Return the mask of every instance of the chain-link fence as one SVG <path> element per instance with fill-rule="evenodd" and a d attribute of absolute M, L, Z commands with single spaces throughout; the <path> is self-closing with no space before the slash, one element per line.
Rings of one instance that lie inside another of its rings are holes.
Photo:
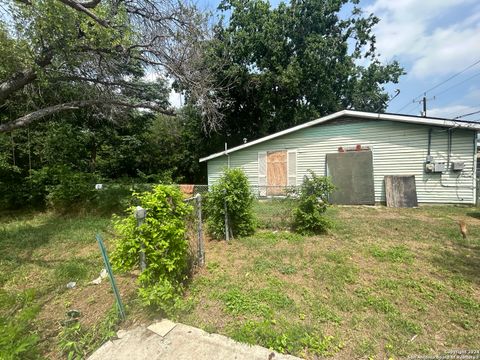
<path fill-rule="evenodd" d="M 184 200 L 186 202 L 192 205 L 192 211 L 187 218 L 187 228 L 186 235 L 189 242 L 190 255 L 193 265 L 202 267 L 205 263 L 205 249 L 202 207 L 202 195 L 198 193 L 193 196 Z"/>
<path fill-rule="evenodd" d="M 296 186 L 267 186 L 251 185 L 250 187 L 253 194 L 257 198 L 284 198 L 293 194 L 299 188 Z M 191 196 L 195 196 L 196 194 L 200 194 L 205 195 L 209 190 L 210 186 L 202 184 L 180 184 L 178 185 L 184 194 Z"/>

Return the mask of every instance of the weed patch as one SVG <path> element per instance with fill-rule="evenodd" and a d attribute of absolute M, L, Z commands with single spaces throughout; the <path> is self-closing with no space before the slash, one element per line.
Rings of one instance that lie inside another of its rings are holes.
<path fill-rule="evenodd" d="M 339 264 L 323 263 L 318 266 L 314 270 L 317 280 L 322 282 L 328 286 L 339 289 L 343 288 L 347 284 L 353 284 L 357 278 L 358 271 L 353 264 Z"/>
<path fill-rule="evenodd" d="M 369 250 L 371 255 L 378 260 L 383 261 L 388 261 L 394 263 L 404 263 L 409 264 L 413 263 L 414 258 L 413 255 L 409 249 L 402 245 L 392 247 L 387 249 L 383 249 L 378 246 L 374 245 L 375 246 L 371 246 Z"/>
<path fill-rule="evenodd" d="M 286 325 L 281 322 L 264 320 L 266 321 L 248 321 L 243 324 L 232 329 L 230 334 L 235 340 L 251 344 L 259 344 L 263 346 L 280 352 L 304 356 L 307 348 L 309 354 L 314 355 L 324 356 L 333 354 L 341 348 L 341 344 L 332 336 L 325 336 L 313 330 L 307 329 L 299 325 Z"/>

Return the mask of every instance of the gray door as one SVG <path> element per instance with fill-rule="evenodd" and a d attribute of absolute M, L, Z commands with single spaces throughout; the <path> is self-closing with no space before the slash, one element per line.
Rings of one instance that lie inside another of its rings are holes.
<path fill-rule="evenodd" d="M 349 152 L 345 152 L 329 154 L 326 155 L 327 169 L 327 174 L 331 177 L 332 181 L 336 188 L 331 195 L 330 200 L 333 204 L 356 205 L 375 205 L 375 200 L 373 174 L 373 159 L 371 151 L 353 151 Z"/>

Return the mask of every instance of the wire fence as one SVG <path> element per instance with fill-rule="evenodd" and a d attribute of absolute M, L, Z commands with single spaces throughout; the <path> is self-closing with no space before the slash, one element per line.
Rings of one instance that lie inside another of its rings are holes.
<path fill-rule="evenodd" d="M 250 188 L 252 193 L 255 197 L 260 199 L 263 198 L 284 198 L 291 195 L 295 193 L 298 188 L 297 186 L 267 186 L 251 185 Z M 187 195 L 194 196 L 197 194 L 205 195 L 210 190 L 211 186 L 203 184 L 178 184 L 183 193 Z"/>
<path fill-rule="evenodd" d="M 250 188 L 253 195 L 257 198 L 279 198 L 286 197 L 294 193 L 298 186 L 267 186 L 251 185 Z M 156 184 L 154 183 L 116 183 L 112 182 L 103 184 L 104 189 L 115 190 L 120 194 L 129 194 L 133 191 L 138 192 L 151 191 Z M 199 193 L 203 196 L 209 192 L 211 186 L 204 184 L 175 184 L 173 185 L 178 186 L 184 195 L 189 197 L 193 197 Z"/>
<path fill-rule="evenodd" d="M 198 193 L 193 196 L 184 200 L 186 202 L 192 205 L 193 211 L 187 216 L 187 224 L 186 235 L 189 242 L 190 257 L 192 261 L 193 265 L 202 267 L 205 263 L 205 250 L 204 229 L 202 209 L 202 195 Z"/>

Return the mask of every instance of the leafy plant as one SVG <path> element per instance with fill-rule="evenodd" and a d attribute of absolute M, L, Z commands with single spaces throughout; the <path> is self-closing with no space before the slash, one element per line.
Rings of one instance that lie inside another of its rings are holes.
<path fill-rule="evenodd" d="M 328 177 L 317 176 L 313 171 L 309 170 L 311 176 L 306 176 L 300 188 L 297 192 L 298 200 L 298 204 L 293 213 L 293 226 L 296 232 L 303 234 L 323 233 L 331 226 L 331 221 L 325 217 L 325 213 L 329 204 L 328 201 L 329 194 L 333 191 L 334 186 Z"/>
<path fill-rule="evenodd" d="M 115 331 L 119 320 L 118 315 L 115 308 L 113 308 L 102 322 L 91 328 L 85 328 L 78 322 L 73 322 L 66 325 L 59 334 L 59 346 L 61 350 L 66 356 L 67 360 L 78 360 L 85 359 L 91 351 L 92 351 L 107 340 L 115 335 Z"/>
<path fill-rule="evenodd" d="M 31 174 L 28 178 L 29 193 L 30 197 L 29 202 L 34 205 L 42 206 L 46 205 L 56 210 L 63 211 L 71 211 L 73 207 L 77 209 L 80 207 L 94 201 L 96 195 L 94 185 L 98 180 L 95 174 L 84 173 L 72 170 L 67 166 L 59 165 L 49 166 L 44 167 L 39 170 L 32 170 Z"/>
<path fill-rule="evenodd" d="M 29 291 L 23 293 L 16 296 L 10 295 L 2 291 L 0 293 L 0 309 L 5 305 L 14 305 L 15 315 L 8 317 L 0 316 L 0 359 L 8 360 L 23 359 L 40 359 L 36 347 L 39 341 L 39 336 L 32 330 L 31 323 L 35 318 L 40 309 L 39 306 L 33 304 L 34 297 L 34 293 Z"/>
<path fill-rule="evenodd" d="M 277 325 L 276 321 L 267 320 L 259 321 L 248 320 L 245 323 L 235 327 L 230 334 L 235 340 L 252 344 L 259 344 L 279 352 L 284 353 L 294 354 L 302 356 L 306 355 L 305 350 L 308 354 L 324 356 L 332 355 L 342 346 L 337 339 L 331 336 L 325 336 L 312 329 L 300 325 L 292 324 L 287 327 L 283 320 Z"/>
<path fill-rule="evenodd" d="M 225 235 L 225 206 L 227 210 L 228 220 L 229 226 L 232 232 L 233 236 L 246 236 L 250 235 L 254 232 L 256 223 L 253 212 L 253 205 L 254 197 L 251 191 L 249 182 L 243 170 L 238 168 L 232 169 L 225 169 L 224 173 L 215 185 L 213 185 L 211 190 L 206 197 L 206 203 L 207 223 L 209 231 L 215 238 L 223 238 Z"/>
<path fill-rule="evenodd" d="M 120 236 L 112 256 L 112 262 L 117 269 L 126 271 L 138 267 L 140 250 L 144 251 L 147 267 L 140 275 L 138 279 L 141 286 L 139 293 L 142 300 L 148 305 L 153 305 L 168 311 L 174 306 L 182 289 L 182 283 L 187 277 L 189 261 L 188 242 L 185 235 L 186 231 L 186 216 L 192 211 L 191 206 L 184 202 L 181 192 L 177 187 L 169 185 L 156 185 L 152 192 L 134 193 L 138 200 L 140 205 L 147 210 L 147 217 L 141 226 L 137 227 L 137 222 L 134 216 L 135 207 L 131 207 L 128 211 L 131 215 L 125 218 L 116 217 L 114 221 L 115 230 Z"/>

